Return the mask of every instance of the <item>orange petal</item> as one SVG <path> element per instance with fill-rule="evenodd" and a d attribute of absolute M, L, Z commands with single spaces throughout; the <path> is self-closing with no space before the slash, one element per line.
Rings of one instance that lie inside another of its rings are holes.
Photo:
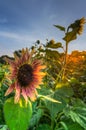
<path fill-rule="evenodd" d="M 17 103 L 19 101 L 20 97 L 20 93 L 21 89 L 20 90 L 20 86 L 16 81 L 15 86 L 15 101 L 13 102 Z"/>
<path fill-rule="evenodd" d="M 15 84 L 12 84 L 7 90 L 5 94 L 5 96 L 9 95 L 13 90 L 15 86 Z"/>
<path fill-rule="evenodd" d="M 14 57 L 16 62 L 20 61 L 19 60 L 19 58 L 15 52 L 14 53 Z"/>
<path fill-rule="evenodd" d="M 28 97 L 33 101 L 36 99 L 35 93 L 33 89 L 35 89 L 33 87 L 31 88 L 32 87 L 28 88 L 27 86 L 26 92 Z"/>

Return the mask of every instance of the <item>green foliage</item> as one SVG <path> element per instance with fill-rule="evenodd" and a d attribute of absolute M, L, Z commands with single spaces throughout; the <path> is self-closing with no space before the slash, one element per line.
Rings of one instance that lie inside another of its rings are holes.
<path fill-rule="evenodd" d="M 55 93 L 51 95 L 53 99 L 54 98 L 56 100 L 58 100 L 62 103 L 58 104 L 60 103 L 49 102 L 51 101 L 46 101 L 46 106 L 48 109 L 50 113 L 52 119 L 56 119 L 55 118 L 58 113 L 59 112 L 64 108 L 66 104 L 65 105 L 65 101 L 60 97 L 62 96 L 58 96 L 60 95 L 56 92 Z"/>
<path fill-rule="evenodd" d="M 52 119 L 55 119 L 58 113 L 62 111 L 64 107 L 65 108 L 67 104 L 67 102 L 69 102 L 71 96 L 72 98 L 73 93 L 71 88 L 69 87 L 65 87 L 65 83 L 62 87 L 61 85 L 61 88 L 58 89 L 53 92 L 50 96 L 52 98 L 56 100 L 56 101 L 60 101 L 60 103 L 50 102 L 52 101 L 46 101 L 46 106 L 48 109 L 50 113 Z"/>
<path fill-rule="evenodd" d="M 31 129 L 38 125 L 40 119 L 43 115 L 43 110 L 38 108 L 37 109 L 35 105 L 35 109 L 33 109 L 33 114 L 31 119 L 30 122 L 29 128 L 31 128 Z M 36 101 L 36 103 L 37 103 L 37 102 Z M 33 102 L 33 104 L 34 104 L 34 103 Z"/>
<path fill-rule="evenodd" d="M 0 125 L 5 123 L 3 111 L 3 107 L 6 97 L 4 97 L 5 92 L 7 88 L 7 85 L 3 84 L 2 86 L 1 84 L 0 91 Z"/>
<path fill-rule="evenodd" d="M 72 97 L 74 93 L 73 94 L 73 89 L 72 88 L 68 82 L 60 82 L 62 83 L 57 83 L 56 86 L 55 90 L 57 90 L 59 94 L 64 96 L 67 97 Z"/>
<path fill-rule="evenodd" d="M 39 130 L 51 130 L 50 126 L 47 124 L 43 124 L 39 125 L 40 126 L 36 129 Z"/>
<path fill-rule="evenodd" d="M 9 72 L 7 66 L 7 65 L 0 64 L 0 125 L 4 124 L 5 123 L 3 111 L 3 106 L 6 99 L 5 95 L 4 97 L 5 91 L 6 91 L 8 87 L 8 83 L 10 82 L 7 78 L 6 80 L 6 76 Z"/>
<path fill-rule="evenodd" d="M 68 43 L 71 41 L 76 39 L 77 38 L 76 33 L 75 31 L 70 31 L 72 32 L 67 32 L 64 38 L 62 39 L 64 40 Z"/>
<path fill-rule="evenodd" d="M 10 129 L 11 130 L 19 130 L 17 129 L 22 130 L 22 129 L 25 130 L 28 128 L 29 124 L 32 114 L 32 109 L 30 101 L 28 101 L 27 105 L 24 100 L 24 99 L 21 98 L 19 103 L 15 104 L 14 103 L 14 98 L 10 98 L 6 100 L 4 106 L 4 113 L 5 119 L 7 124 Z"/>
<path fill-rule="evenodd" d="M 86 130 L 86 104 L 85 104 L 79 99 L 77 99 L 73 100 L 72 98 L 73 106 L 68 106 L 68 107 L 64 109 L 64 113 L 69 119 L 70 117 L 72 121 L 77 123 L 83 128 Z"/>
<path fill-rule="evenodd" d="M 56 58 L 59 57 L 59 53 L 57 51 L 53 50 L 46 49 L 46 55 L 48 55 L 48 59 L 51 59 L 52 57 L 52 60 L 58 59 Z"/>
<path fill-rule="evenodd" d="M 68 51 L 68 46 L 71 41 L 76 39 L 77 38 L 77 34 L 81 34 L 83 30 L 83 23 L 84 25 L 86 19 L 82 18 L 78 20 L 77 20 L 66 28 L 62 26 L 58 25 L 53 25 L 57 28 L 62 31 L 63 31 L 64 35 L 63 39 L 65 43 L 64 46 L 61 42 L 57 42 L 53 40 L 47 41 L 46 44 L 41 43 L 38 39 L 35 45 L 30 48 L 30 49 L 34 55 L 37 59 L 41 59 L 42 61 L 46 66 L 46 75 L 41 86 L 41 89 L 37 90 L 39 94 L 37 99 L 36 101 L 32 103 L 32 108 L 30 102 L 28 102 L 27 107 L 23 99 L 21 99 L 21 101 L 23 103 L 15 104 L 14 105 L 13 98 L 7 99 L 7 101 L 5 96 L 4 98 L 4 94 L 8 86 L 6 84 L 8 80 L 6 82 L 5 75 L 6 73 L 10 73 L 6 66 L 2 65 L 0 65 L 0 85 L 1 83 L 0 92 L 0 121 L 1 125 L 0 130 L 6 130 L 9 126 L 10 130 L 24 130 L 28 129 L 29 130 L 74 130 L 78 129 L 79 130 L 86 130 L 86 51 L 81 52 L 75 51 L 73 51 L 69 56 Z M 18 56 L 21 57 L 21 50 L 13 52 Z M 4 113 L 5 115 L 3 118 L 3 104 L 4 106 Z M 7 125 L 7 126 L 3 125 L 4 124 L 5 124 L 4 117 L 6 121 Z M 59 50 L 60 48 L 61 52 Z"/>
<path fill-rule="evenodd" d="M 58 25 L 54 25 L 54 26 L 62 31 L 65 31 L 65 27 Z"/>
<path fill-rule="evenodd" d="M 47 43 L 46 47 L 49 48 L 55 49 L 62 48 L 62 43 L 58 42 L 56 44 L 54 40 L 51 40 L 51 41 Z"/>
<path fill-rule="evenodd" d="M 77 130 L 84 130 L 78 123 L 74 123 L 74 122 L 70 124 L 69 123 L 68 128 L 70 130 L 76 130 L 77 127 Z"/>
<path fill-rule="evenodd" d="M 83 130 L 85 129 L 81 127 L 78 123 L 74 122 L 70 119 L 66 119 L 65 121 L 61 121 L 59 124 L 59 125 L 56 126 L 55 130 L 76 130 L 76 128 L 79 130 Z M 65 116 L 65 118 L 66 118 L 66 117 Z"/>
<path fill-rule="evenodd" d="M 68 128 L 66 124 L 66 122 L 65 124 L 62 120 L 60 123 L 61 127 L 57 129 L 62 130 L 60 129 L 68 130 Z M 55 127 L 55 129 L 56 129 L 56 128 Z"/>

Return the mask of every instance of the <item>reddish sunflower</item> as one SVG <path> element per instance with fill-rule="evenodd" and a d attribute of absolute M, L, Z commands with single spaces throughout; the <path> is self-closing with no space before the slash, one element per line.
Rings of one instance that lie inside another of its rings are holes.
<path fill-rule="evenodd" d="M 26 49 L 22 49 L 21 56 L 22 57 L 19 57 L 15 55 L 14 54 L 15 60 L 7 60 L 10 65 L 11 72 L 10 77 L 11 80 L 13 80 L 13 82 L 6 92 L 5 95 L 5 96 L 9 94 L 13 91 L 15 91 L 15 102 L 16 104 L 19 100 L 21 95 L 22 95 L 27 103 L 28 100 L 28 96 L 33 102 L 36 98 L 37 94 L 36 88 L 39 88 L 39 86 L 42 82 L 42 78 L 44 77 L 45 73 L 41 71 L 41 70 L 45 68 L 44 64 L 43 66 L 41 62 L 41 61 L 38 60 L 33 58 L 32 55 L 32 53 L 28 51 L 27 47 Z"/>

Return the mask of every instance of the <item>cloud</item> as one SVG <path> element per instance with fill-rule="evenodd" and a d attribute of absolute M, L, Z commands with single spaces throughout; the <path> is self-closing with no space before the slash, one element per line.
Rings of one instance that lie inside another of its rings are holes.
<path fill-rule="evenodd" d="M 21 48 L 31 47 L 33 44 L 34 46 L 34 43 L 39 39 L 37 37 L 38 33 L 34 31 L 30 32 L 26 33 L 28 32 L 24 33 L 25 32 L 21 33 L 17 32 L 17 33 L 10 31 L 0 31 L 0 55 L 6 55 L 4 54 L 12 55 L 12 53 L 16 50 L 23 49 Z"/>
<path fill-rule="evenodd" d="M 28 35 L 17 33 L 4 31 L 0 31 L 0 37 L 8 38 L 11 39 L 21 42 L 22 41 L 27 42 L 31 42 L 35 40 L 36 40 L 34 36 L 33 38 L 32 36 L 28 34 Z"/>
<path fill-rule="evenodd" d="M 36 37 L 31 35 L 32 34 L 26 34 L 28 35 L 24 34 L 11 32 L 5 31 L 0 31 L 0 55 L 6 55 L 4 54 L 12 55 L 12 53 L 16 50 L 27 47 L 31 47 L 32 44 L 36 41 Z"/>
<path fill-rule="evenodd" d="M 13 54 L 14 50 L 9 47 L 10 48 L 5 47 L 4 49 L 3 45 L 4 44 L 0 42 L 0 56 L 5 55 L 13 56 Z"/>

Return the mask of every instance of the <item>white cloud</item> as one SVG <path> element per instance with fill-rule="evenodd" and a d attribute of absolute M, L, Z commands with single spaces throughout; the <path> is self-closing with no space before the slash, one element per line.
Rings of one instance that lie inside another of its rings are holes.
<path fill-rule="evenodd" d="M 20 34 L 11 32 L 1 31 L 0 32 L 0 36 L 3 37 L 15 40 L 22 42 L 21 41 L 27 42 L 34 41 L 36 39 L 30 35 Z"/>
<path fill-rule="evenodd" d="M 9 31 L 10 32 L 6 31 L 0 31 L 0 55 L 6 55 L 4 54 L 12 55 L 12 53 L 16 50 L 22 49 L 23 48 L 30 47 L 38 40 L 40 40 L 40 37 L 43 37 L 43 34 L 39 35 L 41 34 L 37 32 L 40 32 L 35 30 L 31 32 L 21 33 L 16 32 L 18 33 L 16 33 Z"/>
<path fill-rule="evenodd" d="M 17 40 L 19 41 L 22 40 L 31 41 L 32 38 L 26 35 L 16 34 L 18 33 L 8 32 L 0 31 L 0 36 L 3 37 L 4 37 Z"/>
<path fill-rule="evenodd" d="M 22 48 L 29 47 L 30 47 L 32 43 L 33 43 L 37 40 L 36 37 L 30 34 L 26 34 L 28 35 L 17 33 L 4 31 L 0 31 L 0 38 L 1 36 L 0 41 L 0 55 L 4 55 L 9 54 L 7 55 L 12 55 L 14 51 Z"/>
<path fill-rule="evenodd" d="M 3 48 L 2 43 L 0 43 L 0 56 L 5 55 L 13 56 L 13 52 L 14 52 L 12 49 L 8 48 Z"/>

